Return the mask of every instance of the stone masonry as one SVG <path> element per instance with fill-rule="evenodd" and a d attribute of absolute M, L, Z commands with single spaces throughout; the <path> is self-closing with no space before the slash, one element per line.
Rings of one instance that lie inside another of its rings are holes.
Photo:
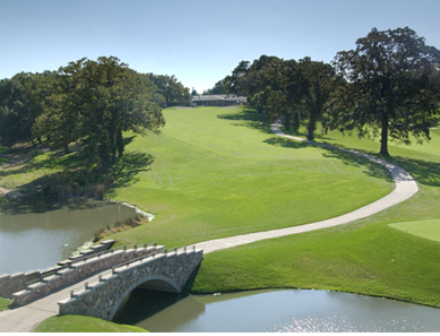
<path fill-rule="evenodd" d="M 60 315 L 67 314 L 74 314 L 91 316 L 107 320 L 111 320 L 124 299 L 129 293 L 137 287 L 149 288 L 179 293 L 193 272 L 203 259 L 203 250 L 184 250 L 167 253 L 162 252 L 113 269 L 113 273 L 101 278 L 99 282 L 87 285 L 78 292 L 71 292 L 70 298 L 58 303 Z"/>
<path fill-rule="evenodd" d="M 14 290 L 17 286 L 13 285 L 17 277 L 12 275 L 9 279 L 9 291 L 12 291 L 12 300 L 18 305 L 23 305 L 45 296 L 71 284 L 79 281 L 99 272 L 128 261 L 134 259 L 147 256 L 152 253 L 158 252 L 163 250 L 164 246 L 149 246 L 135 249 L 121 250 L 113 251 L 105 254 L 94 256 L 82 261 L 74 261 L 65 268 L 56 271 L 55 274 L 45 277 L 41 281 L 28 285 L 27 288 L 22 287 L 18 290 Z M 28 281 L 20 281 L 20 284 L 26 282 Z"/>
<path fill-rule="evenodd" d="M 6 275 L 0 276 L 0 296 L 5 298 L 12 299 L 12 294 L 19 291 L 23 290 L 25 287 L 25 283 L 35 280 L 40 278 L 40 272 L 36 271 L 32 271 L 27 273 L 18 273 L 11 275 Z"/>
<path fill-rule="evenodd" d="M 0 276 L 0 296 L 5 298 L 12 299 L 12 294 L 24 290 L 26 287 L 26 283 L 39 279 L 41 279 L 42 275 L 41 271 L 32 271 L 24 273 L 18 273 L 11 275 L 4 275 Z M 90 254 L 90 252 L 95 253 L 102 252 L 110 248 L 115 242 L 114 240 L 106 240 L 97 245 L 90 248 L 90 250 L 80 252 L 79 257 L 83 257 Z M 67 260 L 58 264 L 62 266 L 68 265 L 73 263 L 73 260 Z"/>

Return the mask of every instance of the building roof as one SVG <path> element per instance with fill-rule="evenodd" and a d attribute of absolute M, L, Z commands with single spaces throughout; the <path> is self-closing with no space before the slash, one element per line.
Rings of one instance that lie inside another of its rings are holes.
<path fill-rule="evenodd" d="M 200 95 L 192 96 L 192 102 L 196 102 L 215 101 L 246 101 L 246 97 L 244 96 L 228 95 L 222 94 L 218 94 L 220 95 Z"/>

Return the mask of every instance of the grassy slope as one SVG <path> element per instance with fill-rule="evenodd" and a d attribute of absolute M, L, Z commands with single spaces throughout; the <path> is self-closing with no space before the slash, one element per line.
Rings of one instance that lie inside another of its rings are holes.
<path fill-rule="evenodd" d="M 264 118 L 254 113 L 238 110 L 211 108 L 199 108 L 192 110 L 182 110 L 168 109 L 164 111 L 167 124 L 161 135 L 150 134 L 147 138 L 137 137 L 127 146 L 127 151 L 146 151 L 155 155 L 155 161 L 148 170 L 139 173 L 135 181 L 113 191 L 109 197 L 134 204 L 157 215 L 153 223 L 107 237 L 115 239 L 121 244 L 154 240 L 169 247 L 173 247 L 216 238 L 301 224 L 336 216 L 353 210 L 371 202 L 390 192 L 395 186 L 389 179 L 389 174 L 382 167 L 351 155 L 341 154 L 319 148 L 308 147 L 284 148 L 278 137 L 274 136 Z"/>
<path fill-rule="evenodd" d="M 436 219 L 440 219 L 440 172 L 438 168 L 440 161 L 440 131 L 434 130 L 432 136 L 432 141 L 421 146 L 390 146 L 391 160 L 399 164 L 409 171 L 417 180 L 420 190 L 414 197 L 396 206 L 363 220 L 341 227 L 266 241 L 210 254 L 206 256 L 192 289 L 195 292 L 232 291 L 271 287 L 297 287 L 329 289 L 390 297 L 429 305 L 440 306 L 440 284 L 438 277 L 439 271 L 440 243 L 431 241 L 392 228 L 387 224 Z M 373 153 L 379 150 L 378 144 L 369 140 L 342 136 L 333 131 L 327 137 L 326 142 Z"/>
<path fill-rule="evenodd" d="M 147 332 L 146 330 L 138 327 L 127 325 L 122 325 L 91 317 L 72 315 L 66 315 L 62 316 L 57 316 L 46 319 L 35 329 L 35 332 L 81 332 L 116 332 L 120 333 L 135 332 Z"/>

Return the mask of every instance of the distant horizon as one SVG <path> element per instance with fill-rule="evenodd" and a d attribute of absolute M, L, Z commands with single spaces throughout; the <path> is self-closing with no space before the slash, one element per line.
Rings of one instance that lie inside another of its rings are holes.
<path fill-rule="evenodd" d="M 339 51 L 353 49 L 358 38 L 366 36 L 374 27 L 381 30 L 409 27 L 426 40 L 426 44 L 440 48 L 440 21 L 437 16 L 440 11 L 440 2 L 436 0 L 422 0 L 416 3 L 409 0 L 371 0 L 366 3 L 347 0 L 337 0 L 330 2 L 322 0 L 312 0 L 307 2 L 274 0 L 270 3 L 262 0 L 231 1 L 226 0 L 219 4 L 198 0 L 169 1 L 160 3 L 138 0 L 104 0 L 67 2 L 56 0 L 35 1 L 31 0 L 0 1 L 0 29 L 4 51 L 0 56 L 0 79 L 9 78 L 20 72 L 34 72 L 53 71 L 83 57 L 95 60 L 100 56 L 115 56 L 138 72 L 175 76 L 185 87 L 194 88 L 200 93 L 213 87 L 215 83 L 231 73 L 241 60 L 252 61 L 264 54 L 285 59 L 299 59 L 308 56 L 317 61 L 331 62 Z"/>

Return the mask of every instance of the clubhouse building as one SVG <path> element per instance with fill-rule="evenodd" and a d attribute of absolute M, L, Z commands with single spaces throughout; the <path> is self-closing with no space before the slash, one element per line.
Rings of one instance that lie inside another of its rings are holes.
<path fill-rule="evenodd" d="M 239 105 L 243 104 L 247 102 L 247 98 L 244 96 L 228 95 L 222 94 L 217 95 L 200 95 L 192 96 L 192 106 L 222 106 L 235 105 Z"/>

